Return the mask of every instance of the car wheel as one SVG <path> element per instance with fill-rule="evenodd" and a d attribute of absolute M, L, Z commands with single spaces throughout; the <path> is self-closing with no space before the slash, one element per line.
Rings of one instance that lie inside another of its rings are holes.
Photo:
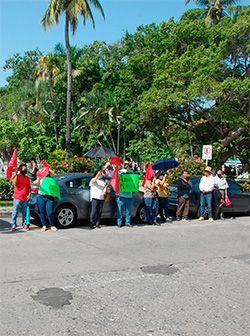
<path fill-rule="evenodd" d="M 55 216 L 57 227 L 63 229 L 72 227 L 76 224 L 77 218 L 77 214 L 76 210 L 74 206 L 65 204 L 66 205 L 61 205 L 56 211 Z"/>
<path fill-rule="evenodd" d="M 147 222 L 146 213 L 146 209 L 145 204 L 141 204 L 138 209 L 136 215 L 136 219 L 138 222 L 139 223 L 145 223 Z"/>

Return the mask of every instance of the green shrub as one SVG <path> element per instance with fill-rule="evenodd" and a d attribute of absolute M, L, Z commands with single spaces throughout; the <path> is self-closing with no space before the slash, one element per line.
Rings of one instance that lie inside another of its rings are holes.
<path fill-rule="evenodd" d="M 181 174 L 185 171 L 187 171 L 190 175 L 191 176 L 196 176 L 203 175 L 205 167 L 205 163 L 202 161 L 188 160 L 190 161 L 184 161 L 176 168 L 169 170 L 168 174 L 170 182 L 175 182 Z"/>
<path fill-rule="evenodd" d="M 11 200 L 13 195 L 13 186 L 10 180 L 2 179 L 0 179 L 0 200 Z"/>
<path fill-rule="evenodd" d="M 54 150 L 54 151 L 48 154 L 48 163 L 50 164 L 56 161 L 61 162 L 65 160 L 66 152 L 66 150 L 58 149 L 59 150 Z"/>
<path fill-rule="evenodd" d="M 59 161 L 55 161 L 50 164 L 52 169 L 56 174 L 72 172 L 92 172 L 98 167 L 99 161 L 99 160 L 94 161 L 83 157 L 74 156 L 74 157 L 67 160 Z"/>

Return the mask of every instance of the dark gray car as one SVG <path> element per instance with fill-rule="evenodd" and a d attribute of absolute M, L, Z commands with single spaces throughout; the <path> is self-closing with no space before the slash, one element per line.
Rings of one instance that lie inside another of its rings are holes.
<path fill-rule="evenodd" d="M 243 187 L 238 183 L 228 178 L 227 181 L 229 186 L 228 193 L 231 203 L 231 205 L 222 209 L 224 214 L 228 213 L 232 214 L 233 213 L 237 213 L 250 214 L 250 192 L 244 191 Z M 200 200 L 199 182 L 201 177 L 190 177 L 193 187 L 190 196 L 190 215 L 197 217 L 199 216 Z M 169 207 L 171 211 L 175 213 L 176 209 L 178 205 L 178 198 L 177 187 L 174 183 L 173 185 L 169 187 L 170 191 L 169 202 Z M 216 204 L 217 200 L 214 192 L 213 202 L 214 214 L 216 214 Z"/>
<path fill-rule="evenodd" d="M 62 228 L 69 228 L 74 226 L 77 222 L 77 220 L 89 219 L 91 202 L 90 201 L 90 190 L 89 183 L 93 175 L 94 174 L 73 173 L 71 174 L 66 174 L 58 176 L 56 178 L 59 184 L 61 193 L 61 200 L 56 204 L 55 213 L 55 218 L 57 227 Z M 142 221 L 145 216 L 143 206 L 143 194 L 139 192 L 133 194 L 133 198 L 132 217 Z M 116 194 L 112 191 L 111 194 L 111 200 L 108 202 L 104 202 L 102 214 L 102 218 L 109 219 L 117 218 Z M 36 203 L 35 196 L 31 205 L 31 213 L 33 217 L 38 218 L 38 209 Z"/>

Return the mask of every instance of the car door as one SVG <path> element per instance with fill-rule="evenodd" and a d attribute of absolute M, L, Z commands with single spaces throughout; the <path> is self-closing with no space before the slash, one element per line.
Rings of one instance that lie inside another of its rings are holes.
<path fill-rule="evenodd" d="M 103 209 L 102 214 L 102 218 L 116 218 L 117 216 L 117 212 L 116 197 L 115 192 L 111 186 L 109 186 L 110 193 L 110 197 L 109 201 L 104 201 Z"/>
<path fill-rule="evenodd" d="M 249 207 L 250 197 L 249 193 L 243 191 L 243 189 L 237 182 L 230 180 L 228 180 L 229 189 L 228 190 L 228 195 L 231 202 L 231 206 L 225 207 L 224 211 L 227 212 L 245 212 L 249 211 Z"/>
<path fill-rule="evenodd" d="M 70 203 L 72 203 L 78 208 L 79 214 L 78 218 L 89 218 L 90 210 L 90 192 L 89 183 L 91 179 L 91 177 L 87 176 L 85 177 L 79 177 L 73 178 L 65 182 L 65 185 L 67 189 L 67 198 L 69 199 Z"/>

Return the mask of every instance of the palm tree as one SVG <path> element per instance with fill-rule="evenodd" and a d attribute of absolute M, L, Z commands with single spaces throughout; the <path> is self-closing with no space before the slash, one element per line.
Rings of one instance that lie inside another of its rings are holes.
<path fill-rule="evenodd" d="M 222 16 L 226 14 L 226 9 L 230 6 L 235 5 L 239 1 L 237 0 L 185 0 L 185 4 L 187 4 L 191 2 L 195 2 L 197 5 L 205 8 L 205 14 L 206 16 L 205 21 L 208 26 L 212 26 L 222 18 Z"/>
<path fill-rule="evenodd" d="M 71 28 L 72 33 L 75 34 L 78 24 L 78 16 L 82 16 L 84 26 L 89 18 L 92 22 L 94 28 L 95 27 L 95 23 L 91 7 L 92 4 L 101 14 L 105 18 L 104 12 L 102 6 L 98 0 L 51 0 L 47 10 L 40 21 L 45 29 L 51 26 L 55 23 L 58 24 L 59 18 L 62 14 L 65 14 L 65 41 L 67 64 L 67 93 L 66 116 L 66 158 L 69 158 L 70 154 L 71 125 L 71 111 L 72 89 L 72 65 L 70 52 L 69 33 L 69 28 Z"/>

